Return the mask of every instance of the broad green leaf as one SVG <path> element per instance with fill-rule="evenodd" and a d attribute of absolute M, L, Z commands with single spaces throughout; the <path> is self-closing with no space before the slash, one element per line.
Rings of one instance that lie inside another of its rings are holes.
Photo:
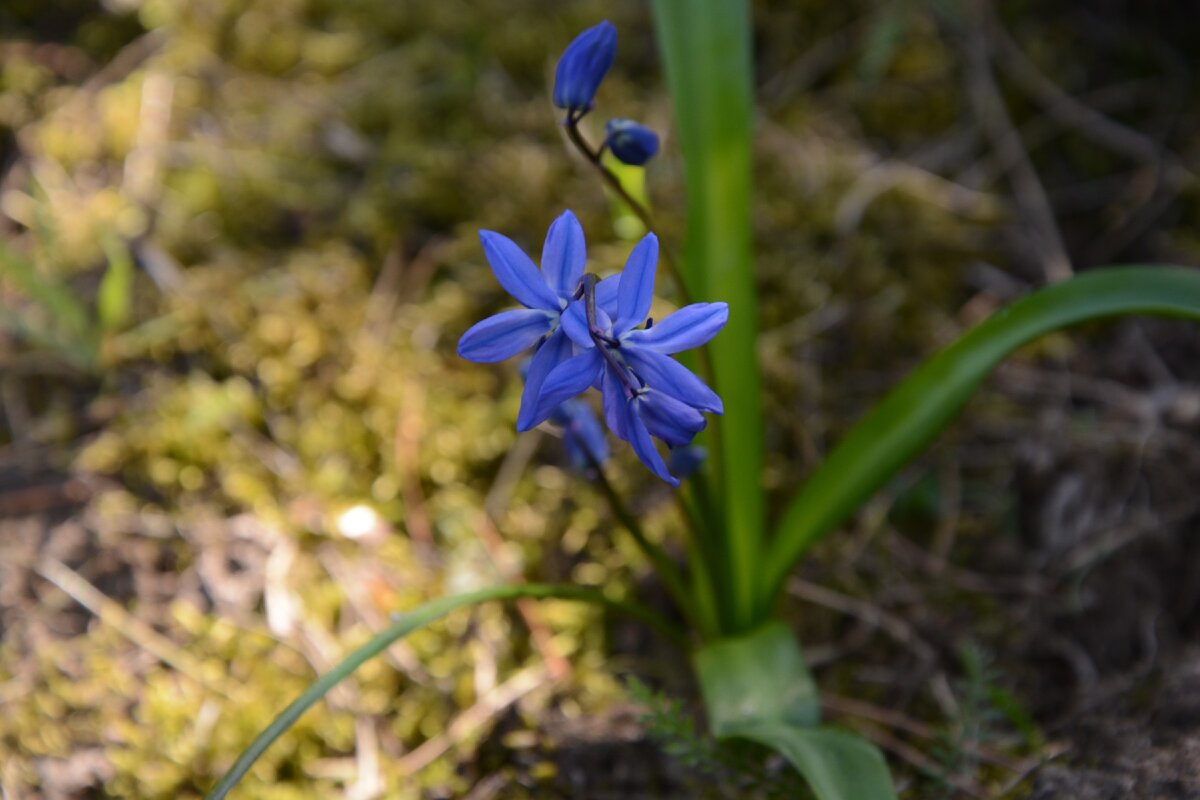
<path fill-rule="evenodd" d="M 746 0 L 655 0 L 653 7 L 658 39 L 676 115 L 676 132 L 684 156 L 687 191 L 687 236 L 682 273 L 693 301 L 725 301 L 731 306 L 728 324 L 709 346 L 715 388 L 724 400 L 725 412 L 709 441 L 713 446 L 713 485 L 723 491 L 724 531 L 718 542 L 723 549 L 712 566 L 716 585 L 723 587 L 722 606 L 727 631 L 747 631 L 753 624 L 753 611 L 765 525 L 765 502 L 761 479 L 763 460 L 763 435 L 759 373 L 756 356 L 757 300 L 752 257 L 751 196 L 752 67 L 750 9 Z"/>
<path fill-rule="evenodd" d="M 819 800 L 894 800 L 897 796 L 883 756 L 873 744 L 855 734 L 827 727 L 815 728 L 798 727 L 776 722 L 749 724 L 733 731 L 730 736 L 756 741 L 779 752 L 801 773 Z"/>
<path fill-rule="evenodd" d="M 820 800 L 892 800 L 896 796 L 882 755 L 872 744 L 850 733 L 817 726 L 820 714 L 819 695 L 794 634 L 782 622 L 772 621 L 746 635 L 719 640 L 697 651 L 693 658 L 712 733 L 722 739 L 745 738 L 765 745 L 783 754 L 802 775 Z"/>
<path fill-rule="evenodd" d="M 282 711 L 239 757 L 217 784 L 206 796 L 206 800 L 219 800 L 226 797 L 268 747 L 285 732 L 313 705 L 339 683 L 368 661 L 408 634 L 435 621 L 456 609 L 489 601 L 525 598 L 552 598 L 572 600 L 613 607 L 650 624 L 678 643 L 683 644 L 681 635 L 658 615 L 636 604 L 612 599 L 598 592 L 578 587 L 535 584 L 495 586 L 464 594 L 436 599 L 407 613 L 394 615 L 394 622 L 317 679 L 305 692 Z"/>
<path fill-rule="evenodd" d="M 783 622 L 773 621 L 747 635 L 719 640 L 696 651 L 693 658 L 711 729 L 716 736 L 725 736 L 747 724 L 780 723 L 789 725 L 812 726 L 819 722 L 820 702 L 815 683 L 808 669 L 795 636 Z"/>
<path fill-rule="evenodd" d="M 950 423 L 988 373 L 1011 352 L 1042 335 L 1090 320 L 1121 315 L 1143 314 L 1200 319 L 1200 270 L 1159 266 L 1137 266 L 1095 270 L 1042 289 L 1001 310 L 924 363 L 889 394 L 850 431 L 809 478 L 787 508 L 768 548 L 758 614 L 766 617 L 789 573 L 808 548 L 851 516 Z"/>

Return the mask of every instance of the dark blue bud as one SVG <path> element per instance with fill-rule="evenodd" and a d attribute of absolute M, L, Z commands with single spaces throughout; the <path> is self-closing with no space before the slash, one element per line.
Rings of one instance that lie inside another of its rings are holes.
<path fill-rule="evenodd" d="M 575 114 L 590 111 L 598 87 L 614 62 L 617 39 L 617 29 L 607 20 L 582 32 L 567 47 L 557 65 L 553 98 L 554 105 Z"/>
<path fill-rule="evenodd" d="M 628 165 L 641 166 L 657 153 L 659 146 L 658 135 L 652 130 L 631 120 L 625 119 L 612 119 L 606 125 L 606 135 L 605 144 L 617 159 Z"/>

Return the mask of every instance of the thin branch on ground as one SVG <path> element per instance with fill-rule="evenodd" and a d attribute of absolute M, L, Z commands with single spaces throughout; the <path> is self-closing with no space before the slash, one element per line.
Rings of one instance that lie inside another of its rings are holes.
<path fill-rule="evenodd" d="M 475 733 L 491 719 L 534 689 L 545 685 L 549 676 L 545 666 L 539 664 L 522 670 L 514 675 L 460 714 L 441 732 L 398 760 L 397 766 L 401 774 L 410 775 L 424 768 L 451 748 L 461 743 Z"/>
<path fill-rule="evenodd" d="M 60 589 L 82 606 L 94 614 L 104 623 L 159 660 L 195 682 L 207 691 L 230 700 L 230 694 L 221 686 L 207 679 L 202 665 L 176 644 L 133 615 L 102 593 L 75 571 L 54 557 L 44 556 L 35 567 L 35 571 Z"/>
<path fill-rule="evenodd" d="M 986 4 L 978 1 L 971 4 L 973 23 L 964 43 L 966 67 L 964 77 L 966 94 L 986 137 L 999 157 L 1012 165 L 1011 178 L 1015 200 L 1025 220 L 1041 261 L 1044 279 L 1050 283 L 1065 280 L 1074 273 L 1066 247 L 1044 188 L 1030 157 L 1010 116 L 992 71 L 990 45 L 983 8 Z"/>
<path fill-rule="evenodd" d="M 1045 109 L 1046 113 L 1099 145 L 1137 161 L 1155 165 L 1162 164 L 1167 177 L 1172 180 L 1193 180 L 1198 176 L 1179 157 L 1159 142 L 1102 114 L 1065 91 L 1041 72 L 1031 59 L 1025 54 L 996 16 L 993 10 L 988 7 L 987 31 L 995 47 L 994 54 L 999 65 L 1016 81 Z"/>

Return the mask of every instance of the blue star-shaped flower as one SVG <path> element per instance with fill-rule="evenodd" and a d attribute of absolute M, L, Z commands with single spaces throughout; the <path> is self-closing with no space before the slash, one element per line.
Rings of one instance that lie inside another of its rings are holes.
<path fill-rule="evenodd" d="M 723 413 L 722 401 L 708 386 L 669 355 L 706 344 L 728 320 L 728 304 L 719 302 L 691 304 L 668 316 L 661 324 L 637 328 L 648 316 L 652 300 L 658 252 L 658 238 L 651 232 L 634 248 L 619 279 L 615 315 L 597 301 L 589 309 L 586 300 L 570 304 L 561 318 L 561 329 L 580 352 L 560 363 L 545 377 L 530 422 L 535 425 L 550 416 L 564 401 L 597 384 L 603 393 L 606 423 L 618 437 L 631 443 L 640 459 L 661 479 L 678 486 L 655 447 L 651 435 L 674 447 L 687 445 L 706 424 L 702 412 Z"/>
<path fill-rule="evenodd" d="M 479 234 L 486 257 L 500 285 L 525 308 L 500 312 L 477 323 L 463 334 L 458 344 L 459 356 L 477 363 L 492 363 L 504 360 L 535 346 L 537 350 L 530 363 L 518 418 L 518 429 L 527 430 L 537 423 L 532 420 L 543 382 L 551 371 L 573 354 L 572 344 L 559 325 L 563 314 L 577 297 L 586 262 L 586 245 L 582 227 L 573 213 L 568 210 L 555 220 L 548 231 L 543 250 L 541 269 L 510 239 L 493 231 L 481 230 Z M 601 307 L 616 308 L 618 279 L 614 276 L 596 285 L 596 303 Z"/>

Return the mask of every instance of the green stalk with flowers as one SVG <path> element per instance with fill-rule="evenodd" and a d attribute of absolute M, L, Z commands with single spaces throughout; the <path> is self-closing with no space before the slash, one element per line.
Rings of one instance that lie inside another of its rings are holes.
<path fill-rule="evenodd" d="M 590 145 L 579 127 L 616 55 L 617 30 L 605 21 L 583 32 L 568 46 L 557 66 L 553 96 L 569 140 L 648 228 L 619 274 L 602 277 L 589 271 L 584 231 L 569 209 L 550 224 L 539 266 L 500 232 L 480 231 L 481 246 L 497 280 L 521 307 L 487 317 L 462 334 L 457 353 L 471 362 L 496 363 L 530 352 L 516 428 L 524 431 L 548 422 L 561 428 L 573 461 L 596 478 L 622 524 L 653 565 L 690 627 L 683 633 L 644 608 L 575 587 L 504 586 L 437 601 L 407 613 L 310 688 L 264 731 L 208 797 L 224 797 L 266 747 L 338 681 L 404 634 L 466 604 L 523 597 L 556 597 L 615 606 L 655 626 L 688 650 L 698 678 L 711 730 L 719 738 L 752 740 L 777 750 L 800 772 L 820 800 L 884 800 L 897 797 L 884 758 L 873 744 L 849 732 L 821 725 L 818 694 L 796 638 L 775 612 L 785 580 L 813 544 L 839 527 L 947 426 L 992 368 L 1014 350 L 1044 334 L 1090 320 L 1133 313 L 1200 319 L 1200 271 L 1160 265 L 1098 269 L 1035 292 L 983 322 L 919 367 L 867 414 L 784 504 L 783 514 L 771 522 L 761 479 L 764 448 L 760 377 L 756 361 L 757 305 L 751 226 L 752 62 L 749 5 L 725 0 L 656 0 L 653 6 L 686 169 L 688 235 L 681 261 L 669 257 L 657 238 L 653 217 L 604 164 L 604 151 L 626 164 L 643 167 L 660 149 L 656 133 L 629 119 L 612 119 L 599 146 Z M 688 522 L 682 566 L 648 538 L 604 475 L 610 447 L 585 395 L 597 391 L 604 427 L 629 446 L 649 471 L 681 494 Z M 649 318 L 660 257 L 668 268 L 682 308 L 658 321 Z M 695 349 L 700 376 L 671 356 Z"/>

